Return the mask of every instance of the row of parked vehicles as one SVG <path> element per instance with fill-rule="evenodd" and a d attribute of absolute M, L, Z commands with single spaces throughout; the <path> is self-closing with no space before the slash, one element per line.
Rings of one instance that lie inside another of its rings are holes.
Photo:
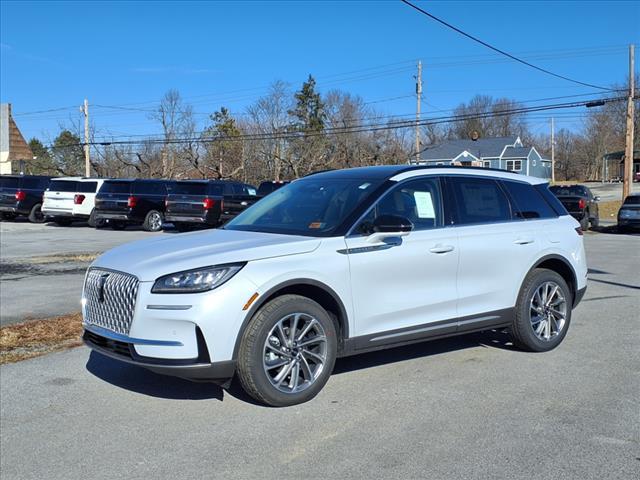
<path fill-rule="evenodd" d="M 90 227 L 109 227 L 119 231 L 130 225 L 138 225 L 151 232 L 162 230 L 164 224 L 170 223 L 179 231 L 187 231 L 196 227 L 214 228 L 233 218 L 261 198 L 288 183 L 281 181 L 264 181 L 257 187 L 233 180 L 183 180 L 133 179 L 106 179 L 79 177 L 63 177 L 57 178 L 27 175 L 10 175 L 0 177 L 0 214 L 3 220 L 10 220 L 20 215 L 27 216 L 32 223 L 52 222 L 65 227 L 76 221 L 86 221 Z M 594 195 L 589 188 L 583 185 L 554 185 L 549 190 L 556 196 L 571 215 L 579 221 L 583 230 L 599 227 L 598 196 Z M 621 229 L 640 227 L 640 196 L 632 195 L 627 198 L 618 212 L 618 224 Z"/>
<path fill-rule="evenodd" d="M 127 225 L 139 225 L 148 231 L 160 231 L 165 223 L 170 222 L 178 231 L 185 231 L 195 227 L 216 227 L 230 219 L 266 195 L 287 183 L 280 181 L 262 182 L 258 188 L 241 182 L 229 180 L 187 180 L 179 181 L 148 179 L 106 179 L 79 177 L 62 177 L 56 178 L 26 175 L 0 176 L 0 212 L 3 220 L 10 220 L 22 215 L 34 223 L 52 222 L 61 226 L 67 226 L 76 221 L 87 221 L 89 226 L 98 228 L 107 226 L 117 230 L 125 229 Z"/>

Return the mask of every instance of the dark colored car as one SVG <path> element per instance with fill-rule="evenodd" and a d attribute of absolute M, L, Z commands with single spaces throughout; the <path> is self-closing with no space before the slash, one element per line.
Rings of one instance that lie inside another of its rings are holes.
<path fill-rule="evenodd" d="M 171 193 L 167 196 L 166 207 L 166 221 L 172 223 L 178 231 L 185 231 L 195 226 L 216 227 L 234 217 L 259 199 L 253 186 L 233 181 L 207 180 L 187 180 L 174 183 Z"/>
<path fill-rule="evenodd" d="M 109 226 L 117 230 L 123 229 L 128 225 L 141 225 L 147 231 L 157 231 L 161 230 L 165 212 L 165 203 L 169 190 L 174 182 L 165 180 L 139 179 L 116 179 L 105 181 L 96 196 L 95 209 L 95 219 L 100 220 L 105 220 Z"/>
<path fill-rule="evenodd" d="M 49 184 L 51 177 L 47 176 L 23 175 L 4 175 L 0 177 L 0 214 L 3 220 L 10 220 L 14 219 L 18 216 L 27 216 L 30 222 L 35 223 L 43 223 L 45 218 L 41 211 L 44 192 Z"/>
<path fill-rule="evenodd" d="M 582 230 L 588 230 L 589 226 L 594 227 L 598 227 L 599 223 L 599 212 L 597 202 L 601 199 L 597 196 L 594 196 L 590 189 L 582 185 L 556 185 L 548 188 L 560 201 L 566 209 L 574 218 L 580 222 Z"/>
<path fill-rule="evenodd" d="M 619 210 L 617 216 L 618 230 L 623 231 L 633 229 L 640 229 L 640 194 L 634 194 L 626 197 L 626 198 Z"/>
<path fill-rule="evenodd" d="M 257 191 L 257 195 L 261 198 L 273 192 L 286 185 L 291 182 L 285 181 L 263 181 L 259 186 Z"/>

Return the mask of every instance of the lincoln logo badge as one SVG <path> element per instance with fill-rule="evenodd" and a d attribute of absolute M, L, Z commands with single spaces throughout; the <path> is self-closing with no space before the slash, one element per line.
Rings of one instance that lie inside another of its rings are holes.
<path fill-rule="evenodd" d="M 102 274 L 99 278 L 99 288 L 98 286 L 99 293 L 98 300 L 100 303 L 104 303 L 105 298 L 104 297 L 104 288 L 106 281 L 110 274 L 106 273 Z"/>

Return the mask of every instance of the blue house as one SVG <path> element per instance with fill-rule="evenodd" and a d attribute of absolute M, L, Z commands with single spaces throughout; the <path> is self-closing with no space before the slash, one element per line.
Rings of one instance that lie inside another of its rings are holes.
<path fill-rule="evenodd" d="M 546 179 L 551 178 L 551 161 L 543 158 L 534 147 L 528 147 L 524 146 L 519 136 L 452 140 L 436 145 L 430 146 L 421 151 L 419 163 L 414 158 L 411 162 L 427 165 L 450 165 L 473 166 L 502 169 Z"/>

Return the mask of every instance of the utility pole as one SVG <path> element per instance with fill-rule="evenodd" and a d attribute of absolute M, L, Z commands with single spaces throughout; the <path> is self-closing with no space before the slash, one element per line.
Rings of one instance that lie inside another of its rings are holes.
<path fill-rule="evenodd" d="M 88 100 L 84 98 L 84 102 L 82 107 L 79 108 L 84 115 L 84 143 L 85 165 L 85 176 L 90 178 L 90 157 L 89 134 L 89 119 Z"/>
<path fill-rule="evenodd" d="M 554 124 L 554 119 L 552 116 L 551 121 L 551 173 L 551 177 L 552 183 L 555 183 L 555 147 Z"/>
<path fill-rule="evenodd" d="M 415 145 L 416 155 L 415 159 L 416 163 L 420 163 L 420 123 L 421 107 L 422 85 L 422 65 L 421 61 L 418 61 L 417 69 L 418 68 L 416 80 L 416 98 L 417 102 L 416 111 L 416 118 L 415 141 Z"/>
<path fill-rule="evenodd" d="M 626 119 L 626 129 L 624 167 L 623 189 L 622 200 L 629 196 L 633 173 L 634 143 L 634 103 L 635 83 L 634 60 L 634 46 L 632 43 L 629 47 L 629 86 L 628 101 Z"/>

